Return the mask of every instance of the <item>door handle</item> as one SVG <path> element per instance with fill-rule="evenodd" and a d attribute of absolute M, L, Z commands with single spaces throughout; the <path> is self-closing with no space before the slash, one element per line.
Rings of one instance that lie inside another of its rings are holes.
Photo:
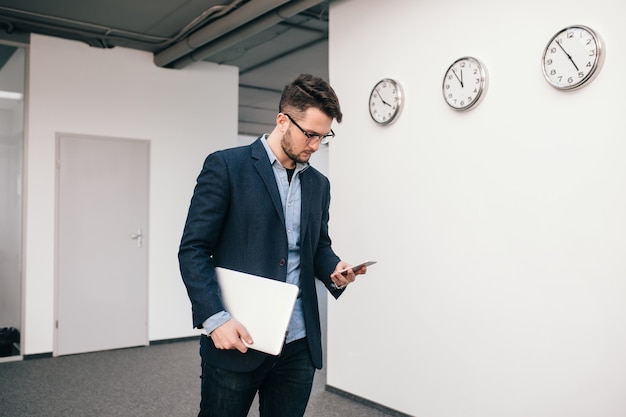
<path fill-rule="evenodd" d="M 142 230 L 143 229 L 139 228 L 137 233 L 135 234 L 131 234 L 130 237 L 131 239 L 136 240 L 137 240 L 138 247 L 141 248 L 142 246 L 142 236 L 143 238 Z"/>

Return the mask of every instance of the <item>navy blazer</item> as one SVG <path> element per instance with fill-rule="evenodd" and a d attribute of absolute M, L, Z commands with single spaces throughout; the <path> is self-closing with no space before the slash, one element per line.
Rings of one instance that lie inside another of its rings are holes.
<path fill-rule="evenodd" d="M 214 152 L 206 158 L 193 194 L 178 254 L 181 273 L 191 302 L 194 327 L 201 328 L 204 321 L 215 313 L 224 310 L 214 268 L 219 266 L 282 281 L 286 281 L 288 245 L 284 214 L 276 179 L 265 148 L 260 138 L 250 145 Z M 301 222 L 301 268 L 300 285 L 306 332 L 312 360 L 315 367 L 322 368 L 321 334 L 315 278 L 320 279 L 336 299 L 343 291 L 332 289 L 330 276 L 340 260 L 332 249 L 328 229 L 330 197 L 330 184 L 327 178 L 314 168 L 310 167 L 300 173 L 302 197 Z M 220 350 L 215 348 L 211 339 L 203 336 L 201 340 L 201 352 L 203 360 L 214 366 L 235 371 L 249 371 L 258 367 L 267 355 L 250 349 L 244 355 L 237 350 Z"/>

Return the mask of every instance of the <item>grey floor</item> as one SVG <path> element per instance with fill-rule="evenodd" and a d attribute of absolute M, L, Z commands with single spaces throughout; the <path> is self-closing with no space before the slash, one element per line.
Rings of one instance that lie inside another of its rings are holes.
<path fill-rule="evenodd" d="M 50 358 L 32 359 L 10 362 L 0 362 L 0 417 L 117 417 L 150 416 L 155 417 L 196 416 L 199 408 L 200 364 L 197 339 L 140 347 Z M 379 417 L 404 415 L 374 404 L 326 389 L 326 373 L 322 370 L 316 373 L 312 394 L 305 417 Z M 259 417 L 256 401 L 247 417 Z M 326 311 L 326 299 L 323 295 L 320 299 L 322 313 Z M 321 324 L 324 329 L 326 320 L 324 313 Z"/>
<path fill-rule="evenodd" d="M 163 416 L 197 416 L 199 400 L 199 369 L 198 342 L 194 340 L 150 346 L 59 357 L 0 363 L 0 417 L 77 417 L 94 416 L 104 417 Z M 325 375 L 322 371 L 317 373 L 309 406 L 306 413 L 307 417 L 343 417 L 354 416 L 365 417 L 398 416 L 379 408 L 325 390 Z M 259 417 L 256 404 L 252 407 L 249 417 Z"/>

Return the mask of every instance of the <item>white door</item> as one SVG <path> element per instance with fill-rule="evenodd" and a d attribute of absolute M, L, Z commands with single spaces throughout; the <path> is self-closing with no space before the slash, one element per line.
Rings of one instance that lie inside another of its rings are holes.
<path fill-rule="evenodd" d="M 149 141 L 61 134 L 57 137 L 57 235 L 56 321 L 55 356 L 135 346 L 148 344 L 147 302 L 148 296 L 148 229 Z"/>

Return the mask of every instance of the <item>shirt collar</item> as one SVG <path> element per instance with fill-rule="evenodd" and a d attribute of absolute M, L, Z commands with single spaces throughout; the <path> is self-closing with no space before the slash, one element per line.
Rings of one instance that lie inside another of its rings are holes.
<path fill-rule="evenodd" d="M 274 153 L 267 142 L 268 134 L 264 134 L 261 138 L 261 141 L 266 151 L 271 164 L 277 163 L 278 165 L 282 166 Z M 307 162 L 303 163 L 296 162 L 296 167 L 295 172 L 301 172 L 307 169 L 311 165 Z"/>

